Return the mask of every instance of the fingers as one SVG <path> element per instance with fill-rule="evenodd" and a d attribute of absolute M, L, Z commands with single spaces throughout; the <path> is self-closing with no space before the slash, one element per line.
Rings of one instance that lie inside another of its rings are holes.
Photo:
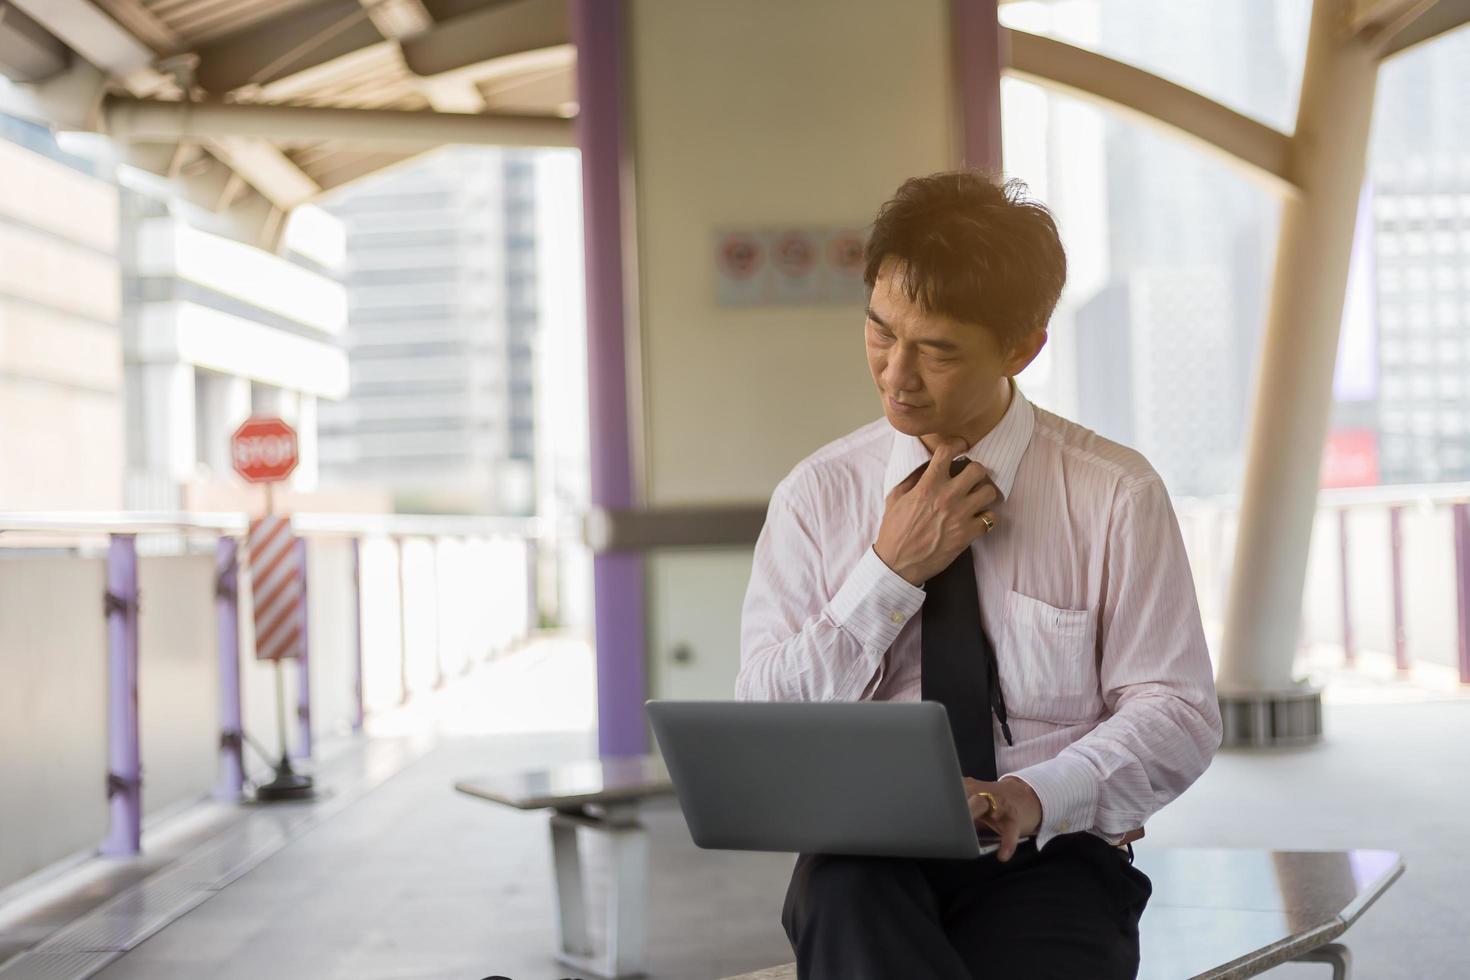
<path fill-rule="evenodd" d="M 995 513 L 989 510 L 983 510 L 973 516 L 975 537 L 980 537 L 988 534 L 995 529 L 998 523 L 998 519 Z"/>
<path fill-rule="evenodd" d="M 948 478 L 949 467 L 954 458 L 964 452 L 967 447 L 963 440 L 956 437 L 945 437 L 940 439 L 929 462 L 922 475 L 921 482 L 934 483 Z"/>
<path fill-rule="evenodd" d="M 1019 844 L 1019 835 L 1018 826 L 1014 820 L 1005 820 L 1000 830 L 1002 839 L 997 855 L 998 859 L 1003 862 L 1009 861 L 1014 854 Z"/>
<path fill-rule="evenodd" d="M 978 828 L 988 828 L 1000 837 L 1000 844 L 996 853 L 999 860 L 1003 862 L 1008 861 L 1013 857 L 1020 843 L 1020 829 L 1018 819 L 999 802 L 999 796 L 995 797 L 996 802 L 992 806 L 991 793 L 981 794 L 981 790 L 992 784 L 974 782 L 966 778 L 967 802 L 972 821 Z"/>

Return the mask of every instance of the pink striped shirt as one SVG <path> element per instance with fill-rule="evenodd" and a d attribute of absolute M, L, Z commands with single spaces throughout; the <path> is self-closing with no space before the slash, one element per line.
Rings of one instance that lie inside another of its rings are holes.
<path fill-rule="evenodd" d="M 1190 569 L 1172 506 L 1161 479 L 1140 454 L 1031 404 L 1013 383 L 1011 404 L 1000 423 L 964 455 L 986 467 L 1002 498 L 992 506 L 998 526 L 972 544 L 983 625 L 994 646 L 1015 745 L 1007 746 L 992 715 L 998 771 L 1028 782 L 1043 804 L 1039 847 L 1060 833 L 1087 830 L 1114 842 L 1180 794 L 1203 773 L 1221 742 L 1222 730 L 1213 678 Z M 822 448 L 798 464 L 773 492 L 743 607 L 737 697 L 748 701 L 919 700 L 923 592 L 889 569 L 873 550 L 888 491 L 931 458 L 921 441 L 879 419 Z"/>

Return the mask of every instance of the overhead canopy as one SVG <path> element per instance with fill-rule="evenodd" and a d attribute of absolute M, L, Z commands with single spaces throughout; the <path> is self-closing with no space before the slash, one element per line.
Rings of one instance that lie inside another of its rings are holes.
<path fill-rule="evenodd" d="M 115 138 L 126 162 L 175 180 L 186 199 L 229 217 L 239 237 L 270 248 L 278 242 L 285 212 L 344 184 L 445 143 L 560 146 L 573 144 L 574 67 L 566 0 L 0 0 L 0 72 L 18 84 L 0 93 L 0 109 L 58 127 L 103 132 Z"/>
<path fill-rule="evenodd" d="M 116 139 L 127 162 L 173 179 L 185 198 L 229 218 L 237 238 L 275 247 L 288 211 L 337 187 L 445 143 L 571 146 L 575 65 L 566 0 L 0 0 L 0 73 L 19 85 L 0 89 L 0 110 L 67 128 L 105 132 Z M 1010 73 L 1110 105 L 1157 123 L 1222 155 L 1283 193 L 1294 193 L 1289 137 L 1167 81 L 1053 39 L 1003 30 L 1003 63 Z M 1350 0 L 1346 28 L 1386 58 L 1470 21 L 1470 0 Z"/>

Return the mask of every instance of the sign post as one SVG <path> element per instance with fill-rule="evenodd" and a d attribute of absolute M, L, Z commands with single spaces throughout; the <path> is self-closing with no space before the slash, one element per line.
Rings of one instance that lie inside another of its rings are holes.
<path fill-rule="evenodd" d="M 300 656 L 304 641 L 305 611 L 304 551 L 297 548 L 288 517 L 275 515 L 274 484 L 288 478 L 298 464 L 297 432 L 281 418 L 250 417 L 231 436 L 231 456 L 235 470 L 248 482 L 265 484 L 266 515 L 250 522 L 248 542 L 254 612 L 256 658 L 275 663 L 279 744 L 282 753 L 272 781 L 256 788 L 256 799 L 262 802 L 303 799 L 315 795 L 312 777 L 295 772 L 289 761 L 284 682 L 281 661 Z"/>

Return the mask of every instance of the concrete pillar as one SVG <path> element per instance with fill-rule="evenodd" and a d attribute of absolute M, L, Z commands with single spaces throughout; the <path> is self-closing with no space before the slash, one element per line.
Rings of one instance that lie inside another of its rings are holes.
<path fill-rule="evenodd" d="M 1315 0 L 1291 163 L 1301 195 L 1283 202 L 1278 251 L 1256 389 L 1218 683 L 1228 744 L 1282 744 L 1320 736 L 1320 697 L 1293 680 L 1292 670 L 1322 451 L 1332 403 L 1332 385 L 1356 214 L 1364 175 L 1377 70 L 1376 56 L 1362 41 L 1342 31 L 1348 15 L 1346 0 Z"/>
<path fill-rule="evenodd" d="M 150 475 L 176 482 L 191 480 L 195 475 L 196 453 L 195 402 L 195 371 L 192 365 L 174 362 L 146 364 L 141 367 L 144 459 L 143 463 Z"/>

